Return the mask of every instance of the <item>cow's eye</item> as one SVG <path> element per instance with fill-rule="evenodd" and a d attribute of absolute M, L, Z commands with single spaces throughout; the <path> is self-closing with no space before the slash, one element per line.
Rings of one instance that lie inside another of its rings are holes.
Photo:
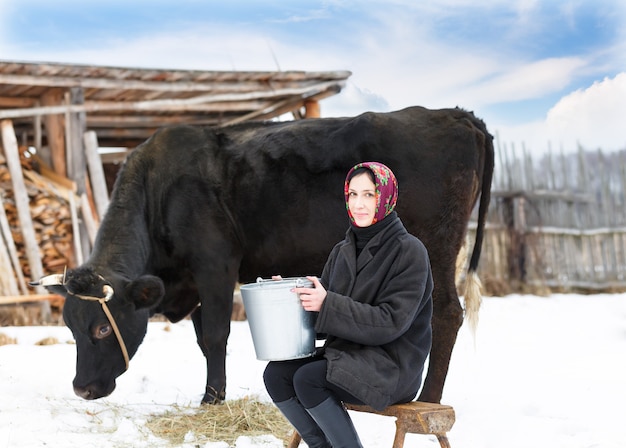
<path fill-rule="evenodd" d="M 96 327 L 94 331 L 94 337 L 97 339 L 103 339 L 107 337 L 111 334 L 112 330 L 111 325 L 109 324 L 101 324 Z"/>

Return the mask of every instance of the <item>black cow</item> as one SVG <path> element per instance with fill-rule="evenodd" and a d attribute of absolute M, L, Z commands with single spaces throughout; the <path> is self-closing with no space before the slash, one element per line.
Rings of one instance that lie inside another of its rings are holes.
<path fill-rule="evenodd" d="M 361 161 L 380 161 L 392 168 L 400 184 L 397 210 L 407 229 L 420 238 L 429 250 L 434 280 L 433 346 L 427 376 L 419 400 L 436 402 L 440 400 L 450 357 L 464 314 L 455 289 L 455 260 L 464 240 L 471 211 L 480 197 L 478 229 L 468 274 L 475 273 L 480 253 L 486 212 L 489 201 L 494 158 L 492 139 L 483 122 L 462 109 L 427 110 L 418 106 L 390 113 L 366 113 L 353 118 L 311 119 L 291 122 L 247 123 L 225 128 L 178 126 L 161 129 L 129 155 L 116 181 L 109 208 L 99 230 L 93 252 L 85 264 L 62 275 L 43 277 L 41 284 L 66 297 L 63 315 L 77 342 L 77 368 L 73 383 L 76 394 L 88 400 L 108 395 L 143 340 L 150 315 L 161 313 L 174 323 L 191 314 L 200 347 L 207 361 L 207 381 L 203 402 L 212 403 L 225 399 L 225 357 L 235 283 L 277 274 L 288 277 L 320 273 L 332 245 L 343 238 L 348 225 L 343 196 L 343 180 L 350 167 Z"/>

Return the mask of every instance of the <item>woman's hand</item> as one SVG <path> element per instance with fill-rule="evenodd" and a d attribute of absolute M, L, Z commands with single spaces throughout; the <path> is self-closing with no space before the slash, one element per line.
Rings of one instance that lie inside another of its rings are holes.
<path fill-rule="evenodd" d="M 318 279 L 312 276 L 307 276 L 306 278 L 315 284 L 313 288 L 297 287 L 291 290 L 299 295 L 302 305 L 306 311 L 320 311 L 323 303 L 327 295 L 327 292 Z"/>

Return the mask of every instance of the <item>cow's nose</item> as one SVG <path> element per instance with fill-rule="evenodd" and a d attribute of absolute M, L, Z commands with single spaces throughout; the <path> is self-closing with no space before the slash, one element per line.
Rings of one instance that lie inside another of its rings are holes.
<path fill-rule="evenodd" d="M 75 386 L 74 389 L 75 394 L 86 400 L 91 400 L 95 399 L 99 397 L 95 389 L 96 389 L 94 385 L 90 385 L 83 387 L 79 387 Z"/>

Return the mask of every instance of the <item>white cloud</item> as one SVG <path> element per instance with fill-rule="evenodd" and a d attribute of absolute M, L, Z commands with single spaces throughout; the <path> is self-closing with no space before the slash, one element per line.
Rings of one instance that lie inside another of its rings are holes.
<path fill-rule="evenodd" d="M 516 126 L 494 125 L 492 131 L 497 131 L 500 141 L 510 147 L 513 143 L 521 151 L 522 145 L 531 153 L 540 153 L 550 149 L 554 151 L 572 152 L 577 150 L 579 145 L 588 150 L 600 149 L 609 152 L 626 148 L 626 128 L 623 121 L 626 116 L 626 72 L 622 72 L 613 78 L 607 78 L 584 89 L 577 90 L 561 98 L 548 112 L 545 120 Z"/>
<path fill-rule="evenodd" d="M 506 42 L 527 38 L 531 26 L 539 27 L 544 23 L 538 15 L 540 11 L 538 0 L 516 0 L 514 4 L 516 27 L 512 25 L 500 40 L 506 44 L 450 41 L 436 34 L 432 28 L 449 10 L 475 4 L 470 0 L 444 0 L 437 5 L 406 0 L 393 0 L 381 6 L 375 2 L 367 7 L 374 20 L 347 23 L 340 41 L 328 39 L 321 29 L 319 37 L 290 39 L 280 33 L 280 24 L 267 28 L 253 22 L 246 29 L 216 21 L 174 32 L 155 31 L 152 35 L 138 38 L 117 37 L 85 50 L 42 49 L 37 53 L 0 42 L 3 59 L 29 60 L 142 67 L 211 70 L 350 70 L 353 74 L 343 92 L 322 102 L 322 116 L 350 116 L 369 110 L 383 111 L 418 105 L 434 108 L 460 106 L 481 113 L 487 106 L 552 96 L 567 89 L 583 76 L 599 79 L 607 73 L 626 72 L 623 57 L 626 39 L 613 41 L 601 51 L 571 53 L 566 56 L 535 59 L 530 55 L 508 50 Z M 575 149 L 577 141 L 585 147 L 622 148 L 626 145 L 626 137 L 619 135 L 625 114 L 624 73 L 571 93 L 555 104 L 544 120 L 512 126 L 498 124 L 498 117 L 483 117 L 492 132 L 498 131 L 503 141 L 525 143 L 528 148 L 544 151 L 549 143 L 555 148 Z M 291 16 L 290 20 L 303 20 L 332 13 L 322 7 L 307 16 Z M 498 5 L 510 5 L 509 0 L 491 0 L 486 8 L 486 14 Z M 333 0 L 324 3 L 342 6 L 342 2 Z"/>
<path fill-rule="evenodd" d="M 477 92 L 469 95 L 475 97 L 475 101 L 481 101 L 477 104 L 506 102 L 530 99 L 540 97 L 548 93 L 561 90 L 568 85 L 576 71 L 586 65 L 586 60 L 577 57 L 569 58 L 551 58 L 507 67 L 503 73 L 493 78 L 480 83 L 473 89 Z"/>
<path fill-rule="evenodd" d="M 562 98 L 547 114 L 546 124 L 550 133 L 562 136 L 577 135 L 582 147 L 603 147 L 610 150 L 615 149 L 626 148 L 626 129 L 624 124 L 626 115 L 626 71 L 611 79 L 607 78 L 583 90 L 578 90 Z"/>
<path fill-rule="evenodd" d="M 116 38 L 101 42 L 100 46 L 82 50 L 46 49 L 40 52 L 29 52 L 29 59 L 33 60 L 72 63 L 138 67 L 213 70 L 278 70 L 272 54 L 271 40 L 262 34 L 242 31 L 236 32 L 229 31 L 222 25 L 207 25 L 206 29 L 198 29 L 169 33 L 159 33 L 134 39 Z M 13 52 L 18 53 L 17 47 Z"/>

